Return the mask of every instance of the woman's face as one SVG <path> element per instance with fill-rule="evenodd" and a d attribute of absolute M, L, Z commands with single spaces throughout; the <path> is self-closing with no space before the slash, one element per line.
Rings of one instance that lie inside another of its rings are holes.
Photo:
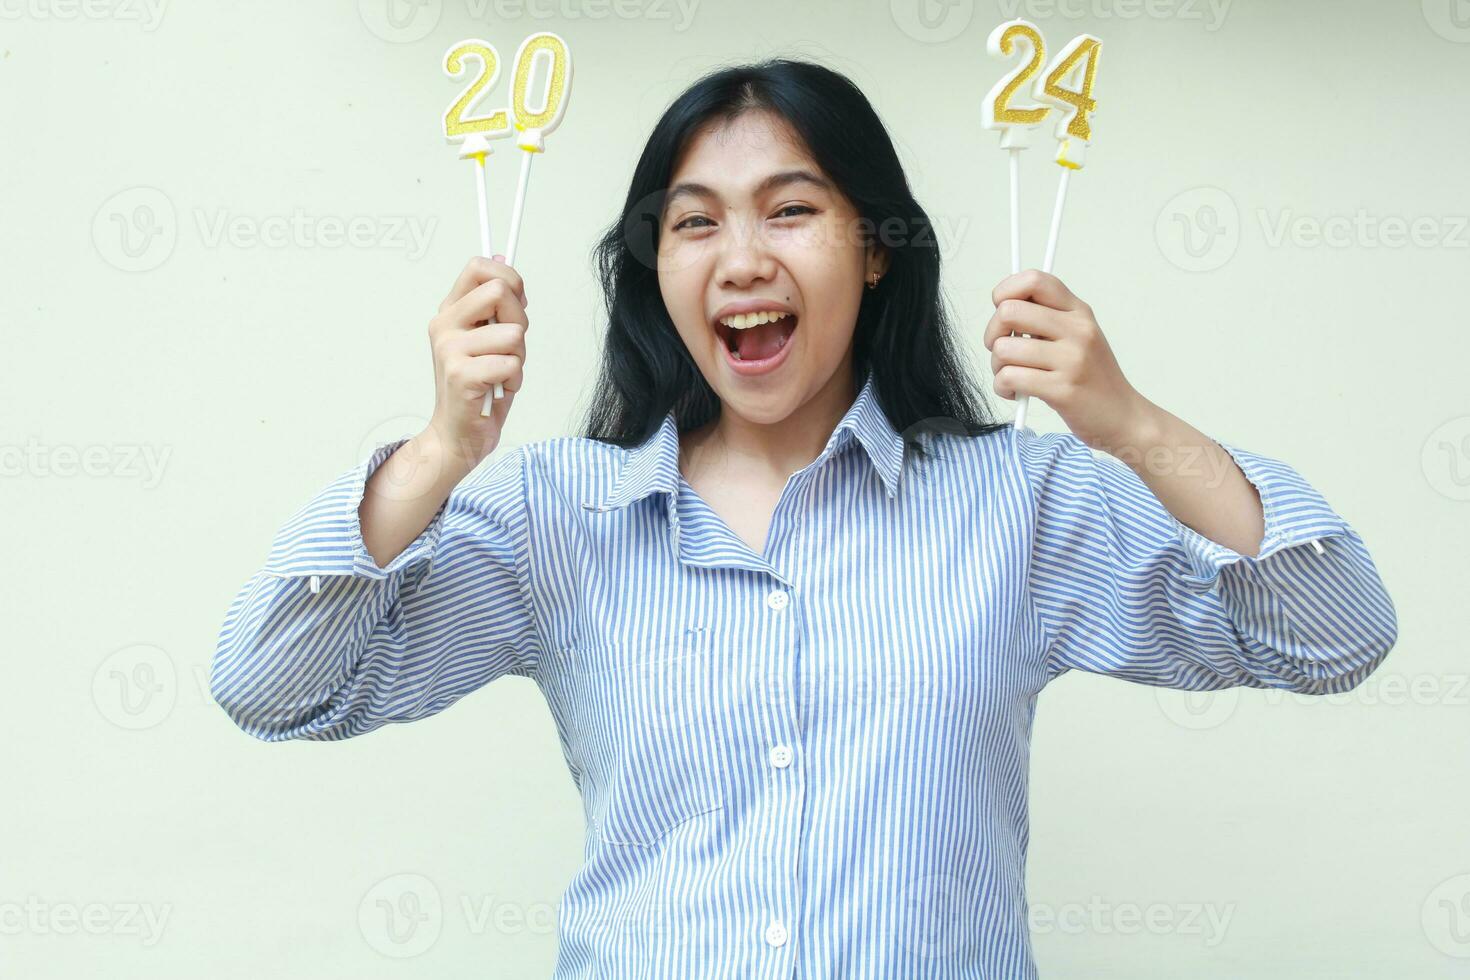
<path fill-rule="evenodd" d="M 780 117 L 765 111 L 747 111 L 727 124 L 710 126 L 692 138 L 674 172 L 661 221 L 658 268 L 662 296 L 673 323 L 703 375 L 724 405 L 753 423 L 778 423 L 835 379 L 850 379 L 853 331 L 870 261 L 856 210 L 812 161 L 798 137 Z M 721 321 L 730 310 L 786 312 L 786 317 L 745 329 Z M 744 349 L 744 356 L 729 351 L 731 342 Z"/>

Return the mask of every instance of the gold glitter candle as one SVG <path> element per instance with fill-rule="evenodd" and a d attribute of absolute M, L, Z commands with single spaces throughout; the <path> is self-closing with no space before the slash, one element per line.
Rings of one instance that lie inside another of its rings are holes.
<path fill-rule="evenodd" d="M 1050 64 L 1035 93 L 1038 99 L 1058 108 L 1061 112 L 1055 135 L 1060 142 L 1056 162 L 1067 169 L 1081 169 L 1085 161 L 1085 153 L 1092 136 L 1091 115 L 1099 106 L 1093 93 L 1102 42 L 1096 37 L 1084 34 L 1075 38 L 1064 47 Z M 1066 88 L 1064 82 L 1069 78 L 1080 74 L 1080 83 L 1077 89 Z"/>
<path fill-rule="evenodd" d="M 518 145 L 529 152 L 544 152 L 544 135 L 553 131 L 560 122 L 568 101 L 572 74 L 572 63 L 569 49 L 562 38 L 549 31 L 527 36 L 516 53 L 512 97 L 512 107 L 515 117 L 515 128 L 519 132 Z M 545 83 L 539 109 L 531 108 L 530 91 L 532 74 L 538 61 L 546 64 Z"/>
<path fill-rule="evenodd" d="M 1022 62 L 998 82 L 987 94 L 982 105 L 982 124 L 984 128 L 1001 131 L 1002 147 L 1008 149 L 1025 147 L 1028 142 L 1028 130 L 1043 121 L 1050 111 L 1049 105 L 1015 106 L 1010 103 L 1016 93 L 1040 70 L 1045 58 L 1045 42 L 1035 25 L 1023 20 L 1012 20 L 998 26 L 988 37 L 987 52 L 995 58 L 1010 58 L 1020 53 Z"/>
<path fill-rule="evenodd" d="M 510 130 L 509 115 L 503 108 L 487 116 L 466 116 L 495 83 L 499 73 L 499 60 L 493 45 L 481 39 L 467 39 L 455 43 L 445 53 L 442 64 L 445 75 L 458 82 L 469 70 L 466 60 L 478 62 L 480 71 L 443 114 L 443 129 L 445 138 L 451 142 L 460 142 L 472 135 L 494 138 L 506 135 Z"/>

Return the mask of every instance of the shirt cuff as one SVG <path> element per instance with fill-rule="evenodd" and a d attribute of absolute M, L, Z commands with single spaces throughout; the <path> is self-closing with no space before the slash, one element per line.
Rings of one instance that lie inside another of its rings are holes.
<path fill-rule="evenodd" d="M 386 566 L 380 568 L 366 549 L 361 533 L 359 507 L 364 498 L 366 484 L 378 467 L 410 438 L 382 444 L 354 468 L 343 473 L 289 520 L 278 532 L 263 570 L 278 576 L 346 575 L 372 579 L 385 579 L 408 566 L 432 556 L 439 542 L 447 503 L 441 505 L 423 532 Z"/>
<path fill-rule="evenodd" d="M 1252 566 L 1283 550 L 1329 539 L 1347 533 L 1348 525 L 1316 490 L 1291 466 L 1281 461 L 1245 450 L 1220 440 L 1215 440 L 1232 458 L 1259 493 L 1264 515 L 1264 534 L 1257 556 L 1246 556 L 1201 534 L 1176 519 L 1174 523 L 1194 580 L 1201 589 L 1212 587 L 1225 567 L 1238 563 Z"/>

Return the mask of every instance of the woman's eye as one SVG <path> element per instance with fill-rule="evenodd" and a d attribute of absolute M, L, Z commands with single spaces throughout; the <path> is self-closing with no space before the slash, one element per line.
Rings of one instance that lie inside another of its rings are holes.
<path fill-rule="evenodd" d="M 714 224 L 706 217 L 702 215 L 694 215 L 677 222 L 672 229 L 676 231 L 688 228 L 710 227 Z M 805 213 L 816 214 L 816 209 L 803 205 L 788 205 L 777 212 L 773 217 L 777 218 L 788 217 L 795 217 Z M 695 224 L 695 222 L 703 222 L 703 224 Z"/>

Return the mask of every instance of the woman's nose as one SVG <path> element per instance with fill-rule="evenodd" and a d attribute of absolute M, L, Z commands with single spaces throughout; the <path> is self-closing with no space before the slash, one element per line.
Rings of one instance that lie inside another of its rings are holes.
<path fill-rule="evenodd" d="M 720 282 L 736 286 L 741 286 L 760 278 L 769 278 L 773 273 L 774 262 L 766 243 L 754 223 L 747 221 L 735 221 L 727 225 L 728 233 L 722 241 L 717 270 Z"/>

